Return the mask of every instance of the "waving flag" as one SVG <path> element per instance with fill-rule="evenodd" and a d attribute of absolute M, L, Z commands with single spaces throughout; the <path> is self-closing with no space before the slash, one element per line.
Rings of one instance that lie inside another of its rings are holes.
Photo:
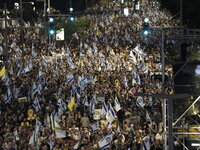
<path fill-rule="evenodd" d="M 128 81 L 125 75 L 124 80 L 124 84 L 127 89 L 128 87 Z"/>
<path fill-rule="evenodd" d="M 18 97 L 19 92 L 20 92 L 18 88 L 17 89 L 15 85 L 14 84 L 13 91 L 13 95 L 15 98 L 19 98 Z"/>
<path fill-rule="evenodd" d="M 140 108 L 144 108 L 145 104 L 143 98 L 140 96 L 139 96 L 136 101 L 136 105 Z"/>
<path fill-rule="evenodd" d="M 0 71 L 0 77 L 2 77 L 5 73 L 5 67 L 4 65 Z"/>
<path fill-rule="evenodd" d="M 121 108 L 121 107 L 117 97 L 115 98 L 114 107 L 117 113 Z"/>
<path fill-rule="evenodd" d="M 77 91 L 76 93 L 76 99 L 80 104 L 80 100 L 81 96 Z"/>
<path fill-rule="evenodd" d="M 75 98 L 73 97 L 71 97 L 71 99 L 68 105 L 69 110 L 72 111 L 74 107 L 75 102 Z"/>
<path fill-rule="evenodd" d="M 12 94 L 9 87 L 7 87 L 7 89 L 6 94 L 4 98 L 4 101 L 7 105 L 7 103 L 11 103 L 12 95 Z"/>
<path fill-rule="evenodd" d="M 72 95 L 74 96 L 76 94 L 77 90 L 76 86 L 73 84 L 72 87 Z"/>
<path fill-rule="evenodd" d="M 99 146 L 99 148 L 100 150 L 104 150 L 110 147 L 111 144 L 113 139 L 113 135 L 112 131 L 110 132 L 98 142 Z"/>
<path fill-rule="evenodd" d="M 142 142 L 143 146 L 142 149 L 145 150 L 150 150 L 151 148 L 151 139 L 150 135 L 147 135 L 147 136 L 143 138 L 143 144 Z"/>
<path fill-rule="evenodd" d="M 34 104 L 32 104 L 36 111 L 37 112 L 41 109 L 38 98 L 37 99 L 37 95 L 33 103 Z"/>
<path fill-rule="evenodd" d="M 65 80 L 66 84 L 74 81 L 74 75 L 70 72 L 67 77 L 66 82 Z"/>
<path fill-rule="evenodd" d="M 102 105 L 101 114 L 101 116 L 105 116 L 107 114 L 108 110 L 107 106 L 106 105 L 105 100 Z"/>
<path fill-rule="evenodd" d="M 34 130 L 32 135 L 29 141 L 29 145 L 34 145 L 40 138 L 40 132 L 41 124 L 37 119 L 36 122 L 35 130 Z"/>
<path fill-rule="evenodd" d="M 115 53 L 113 49 L 111 50 L 110 51 L 110 56 L 115 57 Z"/>
<path fill-rule="evenodd" d="M 95 102 L 91 101 L 90 104 L 90 113 L 91 115 L 94 111 L 95 107 Z"/>
<path fill-rule="evenodd" d="M 72 73 L 70 72 L 67 77 L 66 81 L 66 85 L 67 84 L 74 81 L 74 77 Z"/>
<path fill-rule="evenodd" d="M 129 55 L 130 59 L 133 63 L 134 64 L 136 65 L 137 64 L 137 60 L 134 54 L 133 53 L 132 49 L 130 52 L 130 57 Z"/>
<path fill-rule="evenodd" d="M 111 125 L 113 121 L 117 118 L 114 110 L 111 105 L 110 103 L 110 106 L 106 115 L 106 118 L 108 122 L 110 122 Z"/>
<path fill-rule="evenodd" d="M 64 110 L 66 110 L 66 105 L 60 97 L 57 102 L 57 104 L 59 107 L 59 109 Z"/>
<path fill-rule="evenodd" d="M 99 128 L 99 121 L 98 120 L 96 121 L 92 124 L 91 125 L 92 129 L 94 133 L 98 132 Z"/>
<path fill-rule="evenodd" d="M 83 101 L 83 103 L 85 106 L 89 106 L 88 98 L 87 95 L 86 95 Z"/>
<path fill-rule="evenodd" d="M 51 123 L 51 128 L 54 130 L 59 130 L 61 128 L 59 124 L 58 123 L 60 120 L 57 113 L 55 112 L 56 111 L 52 112 L 50 117 Z"/>
<path fill-rule="evenodd" d="M 148 112 L 146 110 L 146 121 L 148 121 L 151 125 L 152 123 L 152 121 L 150 117 Z"/>

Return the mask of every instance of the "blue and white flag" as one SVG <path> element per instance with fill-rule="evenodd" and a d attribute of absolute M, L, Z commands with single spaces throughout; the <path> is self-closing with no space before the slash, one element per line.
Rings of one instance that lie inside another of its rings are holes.
<path fill-rule="evenodd" d="M 121 106 L 119 102 L 117 97 L 115 98 L 114 107 L 117 113 L 121 108 Z"/>
<path fill-rule="evenodd" d="M 92 129 L 94 133 L 98 132 L 99 128 L 99 121 L 98 120 L 96 121 L 92 124 L 91 125 Z"/>
<path fill-rule="evenodd" d="M 18 98 L 19 92 L 20 92 L 18 88 L 17 89 L 15 85 L 14 84 L 13 91 L 13 96 L 16 98 Z"/>
<path fill-rule="evenodd" d="M 124 80 L 125 89 L 126 88 L 128 88 L 128 81 L 125 75 Z"/>
<path fill-rule="evenodd" d="M 32 104 L 36 111 L 37 112 L 41 109 L 38 98 L 37 99 L 37 95 L 33 103 L 34 104 Z"/>
<path fill-rule="evenodd" d="M 146 121 L 148 121 L 151 125 L 152 123 L 152 119 L 150 117 L 148 112 L 146 110 Z"/>
<path fill-rule="evenodd" d="M 82 103 L 84 104 L 82 105 L 89 106 L 88 98 L 87 95 L 86 95 Z"/>
<path fill-rule="evenodd" d="M 17 129 L 14 131 L 14 138 L 15 142 L 19 141 L 19 135 Z"/>
<path fill-rule="evenodd" d="M 144 108 L 145 104 L 143 98 L 140 96 L 139 96 L 136 101 L 136 105 L 140 108 Z"/>
<path fill-rule="evenodd" d="M 137 61 L 136 57 L 133 53 L 132 49 L 130 52 L 130 56 L 129 57 L 133 64 L 137 65 Z"/>
<path fill-rule="evenodd" d="M 3 74 L 2 79 L 5 85 L 9 86 L 11 82 L 7 74 L 5 72 L 4 75 Z"/>
<path fill-rule="evenodd" d="M 54 110 L 51 114 L 50 118 L 51 122 L 51 127 L 53 130 L 57 130 L 61 129 L 60 125 L 58 123 L 61 121 L 59 117 L 58 116 L 58 115 Z"/>
<path fill-rule="evenodd" d="M 59 109 L 64 110 L 66 110 L 67 106 L 66 108 L 66 105 L 60 97 L 57 102 L 57 106 L 58 104 Z"/>
<path fill-rule="evenodd" d="M 104 150 L 110 147 L 111 144 L 113 139 L 113 135 L 112 131 L 110 132 L 98 142 L 99 148 L 100 150 Z"/>
<path fill-rule="evenodd" d="M 142 149 L 145 150 L 150 150 L 151 146 L 151 139 L 150 135 L 147 135 L 147 136 L 143 138 L 143 144 L 142 142 L 143 146 Z"/>
<path fill-rule="evenodd" d="M 38 91 L 38 87 L 34 81 L 32 84 L 31 97 L 32 99 L 34 96 Z"/>
<path fill-rule="evenodd" d="M 106 118 L 108 122 L 110 122 L 111 125 L 113 121 L 117 118 L 114 110 L 111 105 L 111 103 L 108 110 L 108 111 L 106 115 Z"/>
<path fill-rule="evenodd" d="M 95 102 L 91 101 L 90 104 L 90 111 L 89 109 L 91 115 L 92 114 L 93 114 L 95 107 Z"/>
<path fill-rule="evenodd" d="M 43 75 L 41 71 L 42 70 L 39 70 L 38 75 L 39 82 L 40 81 L 42 81 Z"/>
<path fill-rule="evenodd" d="M 81 96 L 77 91 L 76 93 L 76 99 L 80 104 L 81 98 L 80 100 Z"/>
<path fill-rule="evenodd" d="M 32 135 L 29 141 L 29 145 L 34 145 L 40 138 L 40 132 L 41 124 L 37 119 L 36 122 L 35 130 L 34 130 Z"/>
<path fill-rule="evenodd" d="M 92 74 L 90 74 L 90 83 L 94 85 L 95 85 L 95 82 Z"/>
<path fill-rule="evenodd" d="M 66 85 L 67 84 L 74 81 L 74 77 L 72 73 L 70 72 L 67 77 L 66 81 Z"/>
<path fill-rule="evenodd" d="M 85 90 L 83 89 L 86 88 L 88 84 L 88 82 L 87 77 L 83 76 L 80 82 L 81 86 L 81 90 Z"/>
<path fill-rule="evenodd" d="M 70 68 L 72 69 L 76 68 L 76 67 L 71 59 L 72 58 L 68 58 L 68 61 L 67 61 Z"/>
<path fill-rule="evenodd" d="M 11 91 L 9 87 L 7 87 L 7 89 L 6 93 L 4 97 L 4 101 L 7 105 L 7 103 L 11 103 L 12 95 Z"/>
<path fill-rule="evenodd" d="M 73 83 L 72 88 L 72 95 L 74 96 L 78 90 L 77 89 L 75 85 Z"/>
<path fill-rule="evenodd" d="M 139 74 L 137 74 L 137 78 L 135 79 L 137 79 L 137 83 L 140 85 L 141 84 L 141 80 Z"/>
<path fill-rule="evenodd" d="M 137 45 L 133 50 L 133 51 L 138 57 L 139 53 L 139 45 Z"/>
<path fill-rule="evenodd" d="M 101 116 L 105 116 L 107 114 L 108 110 L 107 106 L 105 102 L 105 101 L 102 103 Z"/>
<path fill-rule="evenodd" d="M 50 150 L 53 150 L 54 144 L 53 140 L 49 139 L 48 141 L 49 147 L 50 145 Z"/>

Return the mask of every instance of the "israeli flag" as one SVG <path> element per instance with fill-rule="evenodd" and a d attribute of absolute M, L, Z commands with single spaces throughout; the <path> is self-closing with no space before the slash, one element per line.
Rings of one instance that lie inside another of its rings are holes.
<path fill-rule="evenodd" d="M 119 102 L 117 97 L 115 98 L 114 107 L 117 113 L 121 108 L 121 106 Z"/>
<path fill-rule="evenodd" d="M 95 85 L 95 82 L 92 74 L 90 74 L 90 83 L 94 85 Z"/>
<path fill-rule="evenodd" d="M 19 135 L 17 129 L 14 131 L 14 138 L 15 142 L 19 141 Z"/>
<path fill-rule="evenodd" d="M 117 118 L 114 110 L 111 105 L 110 103 L 110 106 L 106 115 L 106 117 L 107 121 L 111 123 L 111 125 L 113 121 Z"/>
<path fill-rule="evenodd" d="M 145 104 L 143 98 L 140 96 L 139 96 L 136 101 L 136 105 L 140 108 L 144 108 Z"/>
<path fill-rule="evenodd" d="M 69 67 L 72 69 L 76 68 L 76 67 L 70 57 L 67 62 L 68 62 Z"/>
<path fill-rule="evenodd" d="M 99 128 L 99 121 L 98 120 L 96 121 L 92 124 L 91 125 L 92 129 L 94 133 L 98 132 Z"/>
<path fill-rule="evenodd" d="M 152 119 L 150 117 L 148 112 L 146 110 L 146 121 L 148 121 L 151 125 L 152 123 Z"/>
<path fill-rule="evenodd" d="M 101 116 L 105 116 L 107 114 L 108 110 L 107 106 L 106 105 L 105 100 L 102 105 L 101 114 Z"/>
<path fill-rule="evenodd" d="M 31 95 L 32 99 L 34 96 L 38 91 L 38 87 L 35 82 L 33 82 L 32 86 Z"/>
<path fill-rule="evenodd" d="M 5 85 L 7 85 L 8 86 L 11 82 L 7 74 L 5 72 L 3 76 L 2 77 L 3 82 L 4 80 Z"/>
<path fill-rule="evenodd" d="M 86 95 L 83 101 L 83 105 L 88 106 L 89 106 L 88 98 L 87 95 Z"/>
<path fill-rule="evenodd" d="M 4 100 L 5 104 L 10 103 L 11 103 L 12 95 L 11 91 L 9 87 L 7 87 L 6 95 L 4 96 Z"/>
<path fill-rule="evenodd" d="M 29 145 L 34 145 L 40 138 L 40 133 L 41 123 L 37 120 L 36 119 L 36 123 L 35 130 L 33 132 L 32 136 L 31 136 L 29 141 Z"/>
<path fill-rule="evenodd" d="M 128 81 L 125 75 L 124 80 L 124 84 L 127 89 L 128 87 Z"/>
<path fill-rule="evenodd" d="M 43 74 L 42 73 L 39 69 L 38 76 L 39 81 L 41 81 L 43 77 Z"/>
<path fill-rule="evenodd" d="M 76 94 L 77 90 L 76 86 L 73 84 L 72 87 L 72 95 L 74 96 Z"/>
<path fill-rule="evenodd" d="M 76 93 L 76 99 L 80 104 L 80 102 L 81 98 L 80 100 L 81 96 L 77 91 Z"/>
<path fill-rule="evenodd" d="M 136 65 L 137 64 L 137 60 L 134 54 L 133 53 L 132 49 L 130 52 L 130 56 L 129 57 L 132 62 L 132 63 Z"/>
<path fill-rule="evenodd" d="M 13 91 L 13 95 L 15 98 L 19 98 L 18 97 L 19 92 L 20 92 L 18 88 L 17 89 L 15 85 L 14 86 Z"/>
<path fill-rule="evenodd" d="M 141 80 L 139 74 L 137 74 L 137 78 L 135 79 L 137 79 L 137 83 L 140 85 L 141 84 Z"/>
<path fill-rule="evenodd" d="M 86 77 L 84 76 L 83 75 L 81 82 L 80 81 L 81 85 L 81 90 L 85 90 L 83 89 L 86 88 L 88 84 L 88 81 Z"/>
<path fill-rule="evenodd" d="M 66 81 L 66 85 L 67 84 L 74 81 L 74 77 L 72 73 L 70 72 L 67 77 Z"/>
<path fill-rule="evenodd" d="M 49 147 L 50 145 L 50 150 L 53 150 L 54 144 L 53 140 L 49 139 L 48 141 Z"/>
<path fill-rule="evenodd" d="M 32 104 L 36 111 L 37 112 L 41 109 L 38 98 L 36 97 L 33 103 L 34 104 Z"/>
<path fill-rule="evenodd" d="M 143 144 L 142 142 L 143 146 L 143 148 L 142 146 L 143 150 L 150 150 L 151 146 L 151 139 L 150 135 L 147 135 L 147 136 L 143 138 Z"/>
<path fill-rule="evenodd" d="M 111 144 L 113 139 L 113 135 L 112 131 L 110 132 L 98 142 L 99 146 L 99 148 L 100 150 L 104 150 L 110 147 Z"/>
<path fill-rule="evenodd" d="M 133 50 L 133 52 L 137 55 L 139 55 L 139 45 L 137 45 Z"/>
<path fill-rule="evenodd" d="M 66 110 L 66 105 L 60 97 L 57 102 L 57 104 L 59 108 L 59 109 L 64 110 Z"/>
<path fill-rule="evenodd" d="M 93 114 L 95 107 L 95 102 L 91 101 L 90 104 L 90 114 Z"/>

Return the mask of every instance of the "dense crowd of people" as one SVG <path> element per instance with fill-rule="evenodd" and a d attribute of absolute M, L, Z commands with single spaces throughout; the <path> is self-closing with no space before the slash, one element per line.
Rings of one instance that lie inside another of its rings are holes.
<path fill-rule="evenodd" d="M 151 94 L 162 93 L 162 82 L 153 75 L 161 71 L 160 56 L 159 47 L 155 45 L 150 47 L 146 46 L 141 43 L 141 36 L 140 32 L 144 18 L 148 17 L 152 26 L 162 26 L 177 25 L 174 21 L 170 22 L 171 17 L 169 13 L 162 11 L 158 8 L 158 4 L 154 6 L 147 2 L 144 2 L 139 11 L 133 12 L 128 16 L 123 15 L 120 7 L 116 6 L 113 12 L 103 11 L 103 13 L 91 14 L 87 16 L 92 22 L 90 28 L 84 30 L 84 39 L 77 34 L 73 34 L 73 38 L 69 44 L 61 44 L 55 41 L 47 45 L 47 39 L 45 34 L 35 30 L 24 30 L 25 39 L 23 45 L 21 43 L 20 30 L 16 28 L 12 28 L 8 30 L 9 39 L 8 40 L 8 61 L 5 72 L 1 69 L 0 93 L 1 97 L 0 106 L 0 149 L 17 150 L 17 149 L 66 150 L 78 149 L 82 150 L 89 149 L 130 149 L 134 150 L 145 149 L 162 149 L 162 145 L 163 139 L 162 134 L 163 130 L 161 100 L 152 98 Z M 169 78 L 172 74 L 172 70 L 171 66 L 166 66 L 165 70 Z M 145 96 L 136 96 L 135 93 L 143 93 Z M 0 51 L 2 52 L 4 45 L 1 41 Z M 3 39 L 4 32 L 2 31 L 1 39 Z"/>

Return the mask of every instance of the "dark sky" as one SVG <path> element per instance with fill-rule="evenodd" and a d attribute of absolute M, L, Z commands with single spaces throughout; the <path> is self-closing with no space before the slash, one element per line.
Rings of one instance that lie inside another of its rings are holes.
<path fill-rule="evenodd" d="M 200 0 L 182 0 L 183 2 L 183 21 L 188 27 L 195 28 L 200 28 Z M 179 11 L 180 13 L 180 0 L 157 0 L 161 2 L 163 8 L 170 10 L 170 11 L 173 15 L 178 13 Z M 68 13 L 69 11 L 70 4 L 70 0 L 51 0 L 51 7 L 52 5 L 55 9 L 59 9 L 62 13 Z M 86 0 L 72 0 L 72 7 L 73 7 L 75 11 L 85 9 L 86 3 L 85 5 Z M 14 3 L 15 2 L 19 2 L 19 0 L 0 0 L 0 8 L 3 8 L 4 5 L 3 4 L 4 2 L 8 3 L 8 7 L 11 7 Z M 22 0 L 23 2 L 32 1 L 36 2 L 36 0 Z M 97 0 L 87 0 L 88 1 L 88 5 L 90 5 L 91 1 L 99 1 Z M 40 7 L 43 8 L 43 4 L 44 3 L 40 2 Z M 110 0 L 111 2 L 113 1 L 111 0 Z"/>

